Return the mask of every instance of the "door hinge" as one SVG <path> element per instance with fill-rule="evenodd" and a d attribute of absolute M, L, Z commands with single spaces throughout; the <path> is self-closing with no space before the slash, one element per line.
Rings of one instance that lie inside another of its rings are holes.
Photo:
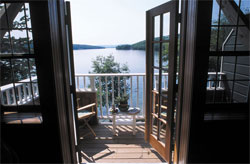
<path fill-rule="evenodd" d="M 181 23 L 181 19 L 182 15 L 180 12 L 178 15 L 178 23 Z"/>
<path fill-rule="evenodd" d="M 65 24 L 68 25 L 68 15 L 65 15 Z"/>
<path fill-rule="evenodd" d="M 70 89 L 70 93 L 73 93 L 75 90 L 73 86 L 71 84 Z"/>
<path fill-rule="evenodd" d="M 75 145 L 75 149 L 77 153 L 79 150 L 79 146 L 77 145 Z"/>

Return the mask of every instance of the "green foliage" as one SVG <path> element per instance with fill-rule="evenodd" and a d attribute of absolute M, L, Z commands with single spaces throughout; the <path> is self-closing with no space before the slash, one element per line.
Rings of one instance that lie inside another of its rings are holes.
<path fill-rule="evenodd" d="M 2 85 L 6 85 L 12 83 L 13 83 L 13 81 L 17 82 L 28 78 L 31 76 L 36 76 L 36 72 L 35 61 L 34 59 L 13 59 L 12 58 L 11 63 L 9 59 L 2 59 L 0 60 L 1 76 L 1 87 Z M 12 70 L 11 68 L 12 65 Z M 30 73 L 29 71 L 30 69 Z"/>
<path fill-rule="evenodd" d="M 93 66 L 92 64 L 93 71 L 90 73 L 128 73 L 129 71 L 129 69 L 127 65 L 125 64 L 124 63 L 121 67 L 120 63 L 115 62 L 114 60 L 114 56 L 110 55 L 106 57 L 102 56 L 97 56 L 95 60 L 92 61 Z"/>
<path fill-rule="evenodd" d="M 121 67 L 120 63 L 115 62 L 114 60 L 114 56 L 110 55 L 106 57 L 102 56 L 97 56 L 95 60 L 92 61 L 93 66 L 92 64 L 93 71 L 89 73 L 128 73 L 129 71 L 128 65 L 124 64 Z M 123 95 L 125 89 L 127 93 L 129 89 L 129 86 L 124 84 L 126 79 L 129 79 L 129 77 L 120 77 L 120 81 L 118 81 L 118 77 L 116 76 L 117 77 L 113 77 L 114 93 L 114 97 L 118 97 L 118 87 L 120 87 L 120 94 Z M 103 102 L 103 106 L 105 105 L 106 101 L 106 82 L 105 77 L 101 77 L 100 80 L 101 80 L 101 84 L 102 90 L 97 92 L 98 102 L 101 94 Z M 109 102 L 108 100 L 109 105 L 111 105 L 112 95 L 112 77 L 107 77 L 107 82 L 108 98 Z M 96 79 L 95 82 L 96 87 L 99 88 L 99 79 Z M 119 83 L 120 85 L 117 84 Z"/>
<path fill-rule="evenodd" d="M 144 40 L 139 42 L 138 42 L 131 45 L 128 44 L 124 45 L 119 45 L 115 48 L 118 50 L 132 50 L 130 49 L 135 50 L 146 50 L 146 41 Z M 163 40 L 169 40 L 169 36 L 163 36 Z M 158 37 L 154 39 L 157 41 L 159 41 L 160 38 Z M 158 49 L 154 49 L 156 50 L 154 51 L 159 50 L 159 46 Z"/>
<path fill-rule="evenodd" d="M 12 33 L 11 40 L 12 43 L 11 42 L 10 44 L 9 34 L 7 30 L 6 30 L 1 31 L 5 33 L 5 34 L 3 38 L 1 38 L 1 42 L 0 47 L 1 48 L 0 53 L 4 53 L 7 54 L 12 53 L 11 50 L 11 43 L 12 45 L 13 51 L 15 53 L 29 53 L 28 47 L 29 47 L 28 37 L 21 37 L 18 35 L 24 31 L 20 30 L 13 30 L 16 31 Z M 26 28 L 26 19 L 28 23 L 29 20 L 30 22 L 30 16 L 29 18 L 26 14 L 26 18 L 25 16 L 20 17 L 20 19 L 19 20 L 15 20 L 9 24 L 12 25 L 10 28 L 15 28 L 19 29 L 22 28 Z M 20 13 L 26 11 L 26 13 L 28 12 L 28 8 L 25 8 L 23 5 L 21 9 L 19 12 Z M 33 44 L 33 42 L 31 39 L 30 43 Z M 33 49 L 33 45 L 31 48 Z"/>
<path fill-rule="evenodd" d="M 132 48 L 131 45 L 125 44 L 127 45 L 119 45 L 115 48 L 118 50 L 130 50 Z"/>
<path fill-rule="evenodd" d="M 121 96 L 116 97 L 115 102 L 115 103 L 119 105 L 122 104 L 128 104 L 128 102 L 129 96 L 127 95 L 122 95 L 124 96 L 119 97 Z"/>
<path fill-rule="evenodd" d="M 1 76 L 1 83 L 0 85 L 2 86 L 8 84 L 12 82 L 11 73 L 11 66 L 9 61 L 7 60 L 0 60 Z"/>
<path fill-rule="evenodd" d="M 163 65 L 167 66 L 163 68 L 169 69 L 168 68 L 169 58 L 169 43 L 163 43 L 162 46 L 163 51 L 162 52 L 162 61 L 164 64 Z"/>
<path fill-rule="evenodd" d="M 22 16 L 18 21 L 14 21 L 13 24 L 13 28 L 26 28 L 26 20 L 27 18 L 27 23 L 30 19 L 27 15 L 25 19 L 25 16 Z M 21 9 L 19 12 L 24 12 L 24 9 L 27 13 L 28 8 L 25 8 L 23 5 Z"/>
<path fill-rule="evenodd" d="M 144 40 L 145 41 L 141 41 L 137 43 L 133 44 L 132 45 L 132 49 L 135 50 L 145 50 L 146 48 L 145 49 L 146 45 L 146 41 Z"/>

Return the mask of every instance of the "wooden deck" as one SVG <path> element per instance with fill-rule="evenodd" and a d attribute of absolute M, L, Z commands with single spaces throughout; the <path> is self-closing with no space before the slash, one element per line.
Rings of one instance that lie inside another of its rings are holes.
<path fill-rule="evenodd" d="M 80 145 L 82 153 L 82 162 L 85 163 L 161 163 L 166 161 L 148 144 L 144 140 L 144 125 L 137 125 L 137 132 L 135 136 L 132 135 L 132 126 L 117 126 L 117 135 L 113 137 L 112 129 L 112 125 L 99 125 L 93 126 L 94 132 L 95 130 L 97 136 L 90 135 L 82 139 Z M 87 131 L 81 129 L 81 134 L 83 134 Z"/>

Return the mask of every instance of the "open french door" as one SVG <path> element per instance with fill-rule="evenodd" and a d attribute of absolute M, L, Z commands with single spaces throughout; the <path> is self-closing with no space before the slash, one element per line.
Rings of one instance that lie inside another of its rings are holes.
<path fill-rule="evenodd" d="M 64 57 L 65 63 L 65 69 L 68 73 L 70 98 L 69 97 L 71 104 L 68 105 L 70 105 L 72 110 L 68 111 L 69 119 L 71 142 L 71 151 L 73 159 L 76 163 L 81 163 L 81 151 L 78 146 L 80 141 L 79 133 L 78 118 L 77 110 L 76 97 L 75 76 L 74 66 L 73 47 L 72 34 L 71 21 L 71 17 L 70 2 L 65 2 L 65 31 L 66 37 L 65 35 L 66 42 L 67 48 L 66 46 L 67 51 L 67 55 Z"/>
<path fill-rule="evenodd" d="M 146 99 L 146 125 L 145 138 L 161 155 L 168 163 L 171 163 L 173 156 L 174 145 L 173 141 L 174 133 L 174 123 L 176 108 L 177 84 L 177 52 L 178 30 L 178 8 L 179 4 L 178 1 L 173 0 L 150 10 L 146 14 L 146 42 L 147 46 L 146 53 L 146 76 L 147 80 Z"/>

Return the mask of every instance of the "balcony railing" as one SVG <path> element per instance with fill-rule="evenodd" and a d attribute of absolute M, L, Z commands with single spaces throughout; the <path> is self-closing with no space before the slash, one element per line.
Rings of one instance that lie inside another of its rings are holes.
<path fill-rule="evenodd" d="M 141 111 L 137 118 L 145 118 L 145 107 L 146 83 L 145 79 L 146 77 L 145 73 L 109 73 L 105 74 L 75 74 L 76 83 L 76 87 L 77 91 L 93 92 L 98 91 L 98 92 L 102 91 L 103 82 L 102 78 L 104 78 L 105 92 L 105 101 L 100 93 L 98 98 L 99 118 L 107 118 L 108 114 L 108 110 L 111 104 L 114 104 L 115 97 L 114 94 L 114 90 L 118 89 L 118 97 L 123 93 L 124 94 L 129 94 L 129 105 L 132 107 L 140 107 Z M 209 80 L 207 84 L 207 90 L 214 90 L 215 88 L 214 84 L 215 82 L 214 78 L 221 79 L 225 74 L 222 72 L 209 72 L 208 74 Z M 167 91 L 168 87 L 168 73 L 163 73 L 162 82 L 162 89 Z M 155 88 L 157 88 L 159 81 L 159 74 L 155 74 L 153 83 Z M 107 89 L 110 81 L 111 81 L 111 100 L 109 100 L 109 90 Z M 114 80 L 116 77 L 118 80 L 118 86 L 116 89 L 114 86 Z M 124 86 L 129 88 L 123 88 L 123 90 L 120 89 L 120 84 L 124 82 Z M 218 88 L 223 89 L 221 80 L 220 82 Z M 121 81 L 122 78 L 125 78 L 126 80 Z M 96 84 L 100 84 L 97 87 Z M 129 92 L 127 93 L 127 89 Z"/>
<path fill-rule="evenodd" d="M 144 118 L 145 114 L 146 78 L 145 73 L 109 73 L 105 74 L 75 74 L 76 86 L 76 90 L 79 91 L 92 92 L 96 92 L 100 93 L 102 91 L 102 87 L 105 86 L 104 94 L 105 100 L 103 100 L 103 96 L 100 94 L 98 94 L 98 116 L 101 118 L 107 118 L 109 115 L 108 110 L 111 105 L 115 103 L 115 89 L 119 96 L 124 94 L 128 94 L 129 98 L 129 103 L 130 107 L 139 107 L 141 110 L 140 114 L 138 114 L 137 118 Z M 12 84 L 5 85 L 1 87 L 1 103 L 4 105 L 16 105 L 16 103 L 19 105 L 31 103 L 32 99 L 32 95 L 34 99 L 39 97 L 38 88 L 37 83 L 32 83 L 32 87 L 30 83 L 29 84 L 30 79 L 27 79 L 20 81 L 13 86 Z M 226 75 L 222 72 L 209 72 L 208 75 L 209 79 L 207 85 L 207 90 L 214 90 L 215 79 L 222 79 L 222 75 Z M 162 82 L 162 89 L 167 90 L 168 73 L 163 73 Z M 157 73 L 154 78 L 154 88 L 157 88 L 159 81 L 159 76 Z M 218 84 L 219 89 L 224 89 L 220 80 Z M 36 81 L 38 77 L 32 77 L 32 82 Z M 115 87 L 114 82 L 116 78 L 118 87 Z M 111 90 L 108 90 L 108 85 L 111 86 Z M 123 89 L 120 88 L 123 82 Z M 98 86 L 95 84 L 99 84 Z M 16 88 L 14 91 L 14 87 Z"/>
<path fill-rule="evenodd" d="M 145 78 L 145 73 L 109 73 L 107 74 L 77 74 L 75 75 L 76 79 L 76 88 L 78 91 L 82 91 L 89 92 L 98 91 L 99 93 L 103 90 L 102 87 L 104 84 L 105 92 L 105 100 L 103 100 L 103 96 L 100 94 L 98 95 L 99 102 L 98 100 L 99 116 L 101 118 L 107 118 L 108 114 L 108 111 L 111 105 L 114 104 L 115 100 L 115 90 L 117 91 L 118 95 L 119 96 L 128 94 L 129 98 L 128 102 L 129 102 L 130 107 L 140 107 L 141 111 L 140 114 L 138 114 L 137 118 L 144 118 L 145 114 L 145 98 L 146 92 L 145 85 L 146 83 Z M 115 88 L 114 82 L 116 77 L 118 86 L 119 87 Z M 111 82 L 111 90 L 108 90 L 108 84 L 109 86 Z M 111 96 L 111 101 L 109 97 L 109 92 L 110 92 Z M 121 89 L 122 82 L 123 84 L 123 89 Z M 96 84 L 100 84 L 97 87 Z M 167 73 L 165 76 L 167 77 Z M 122 81 L 120 80 L 123 79 Z"/>
<path fill-rule="evenodd" d="M 35 76 L 33 77 L 19 81 L 13 85 L 13 83 L 2 86 L 1 85 L 0 91 L 1 89 L 1 103 L 4 105 L 23 105 L 31 103 L 31 102 L 39 97 L 39 92 L 38 90 L 37 77 Z M 37 82 L 31 84 L 30 81 L 31 79 L 31 82 Z M 17 89 L 14 89 L 15 88 Z"/>

